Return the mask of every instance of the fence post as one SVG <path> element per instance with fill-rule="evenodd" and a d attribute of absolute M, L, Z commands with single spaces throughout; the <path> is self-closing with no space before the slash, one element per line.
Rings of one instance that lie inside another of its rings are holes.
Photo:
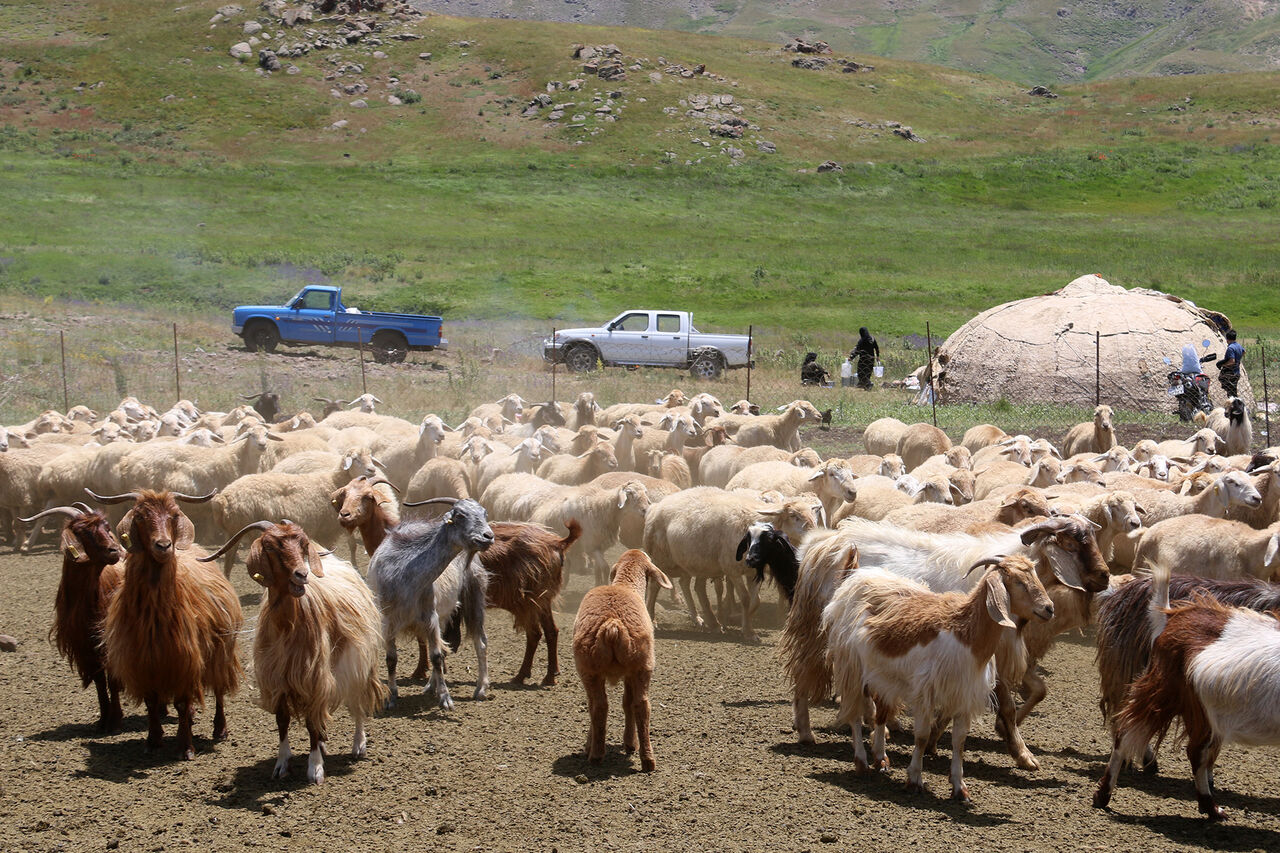
<path fill-rule="evenodd" d="M 936 390 L 934 385 L 933 362 L 931 335 L 931 329 L 929 321 L 926 321 L 926 338 L 928 358 L 926 374 L 928 385 L 928 395 L 931 403 L 932 411 L 932 418 L 933 426 L 937 427 L 936 404 Z"/>
<path fill-rule="evenodd" d="M 176 322 L 173 325 L 173 359 L 175 379 L 175 389 L 176 395 L 175 402 L 182 399 L 178 353 L 178 340 Z"/>
<path fill-rule="evenodd" d="M 747 378 L 745 399 L 750 401 L 751 397 L 751 387 L 753 344 L 753 324 L 749 324 L 748 338 L 747 361 Z"/>
<path fill-rule="evenodd" d="M 1267 435 L 1267 439 L 1263 446 L 1270 446 L 1273 444 L 1271 434 L 1269 393 L 1267 381 L 1265 347 L 1260 344 L 1259 346 L 1262 363 L 1262 371 L 1264 398 L 1264 415 Z"/>
<path fill-rule="evenodd" d="M 551 339 L 553 348 L 552 367 L 552 387 L 551 400 L 553 404 L 556 400 L 557 388 L 557 362 L 555 356 L 554 348 L 556 343 L 557 329 L 553 327 Z"/>
<path fill-rule="evenodd" d="M 69 402 L 65 350 L 65 331 L 59 330 L 61 362 L 61 373 L 64 401 L 64 412 L 69 411 Z"/>
<path fill-rule="evenodd" d="M 362 394 L 367 394 L 367 383 L 363 343 L 363 329 L 357 328 L 358 341 L 362 386 Z"/>
<path fill-rule="evenodd" d="M 1101 405 L 1100 398 L 1100 331 L 1095 331 L 1095 407 Z"/>

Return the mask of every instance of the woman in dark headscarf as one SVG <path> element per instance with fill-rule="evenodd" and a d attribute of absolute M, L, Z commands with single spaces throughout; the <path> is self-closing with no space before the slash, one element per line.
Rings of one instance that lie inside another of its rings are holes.
<path fill-rule="evenodd" d="M 801 371 L 801 380 L 803 385 L 823 385 L 829 376 L 828 372 L 820 365 L 816 361 L 818 355 L 814 352 L 810 352 L 806 354 Z"/>
<path fill-rule="evenodd" d="M 869 333 L 867 327 L 861 327 L 859 331 L 860 336 L 859 340 L 850 354 L 850 360 L 856 361 L 857 384 L 859 388 L 869 391 L 872 387 L 871 377 L 875 363 L 880 355 L 877 341 Z"/>

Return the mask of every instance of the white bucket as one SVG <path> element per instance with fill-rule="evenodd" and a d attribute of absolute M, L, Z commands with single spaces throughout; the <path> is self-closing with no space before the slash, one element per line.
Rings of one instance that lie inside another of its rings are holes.
<path fill-rule="evenodd" d="M 884 366 L 881 364 L 876 364 L 873 369 L 873 374 L 875 378 L 883 378 L 884 374 Z"/>

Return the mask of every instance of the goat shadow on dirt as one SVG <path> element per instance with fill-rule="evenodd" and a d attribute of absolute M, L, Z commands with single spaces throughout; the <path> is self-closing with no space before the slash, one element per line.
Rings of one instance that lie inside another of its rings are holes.
<path fill-rule="evenodd" d="M 260 814 L 266 805 L 279 806 L 288 794 L 313 787 L 307 778 L 307 756 L 304 731 L 301 741 L 301 749 L 293 754 L 289 764 L 289 775 L 281 780 L 271 778 L 277 758 L 273 755 L 251 764 L 238 767 L 230 781 L 215 786 L 214 792 L 204 800 L 209 805 L 227 809 L 241 809 Z M 351 774 L 364 759 L 352 757 L 347 749 L 343 748 L 324 756 L 324 772 L 326 781 Z"/>
<path fill-rule="evenodd" d="M 928 787 L 924 794 L 905 792 L 905 777 L 901 775 L 875 773 L 859 774 L 849 771 L 820 771 L 808 774 L 810 778 L 868 799 L 893 804 L 904 808 L 941 812 L 956 823 L 973 827 L 998 827 L 1013 822 L 1012 815 L 1001 812 L 985 812 L 984 797 L 987 804 L 999 801 L 996 787 L 983 785 L 984 791 L 970 791 L 976 805 L 967 806 L 949 798 L 950 784 L 946 779 L 927 778 L 925 782 Z"/>
<path fill-rule="evenodd" d="M 580 749 L 556 759 L 552 765 L 552 773 L 558 776 L 574 779 L 582 775 L 590 782 L 630 776 L 640 774 L 638 753 L 628 755 L 621 745 L 607 745 L 603 761 L 599 763 L 592 763 L 587 760 L 584 749 Z"/>
<path fill-rule="evenodd" d="M 1165 837 L 1175 843 L 1192 847 L 1206 847 L 1213 850 L 1226 851 L 1280 850 L 1280 832 L 1262 828 L 1233 825 L 1233 815 L 1238 814 L 1240 804 L 1253 802 L 1253 798 L 1232 796 L 1228 793 L 1216 792 L 1218 804 L 1227 810 L 1226 822 L 1214 823 L 1195 812 L 1195 803 L 1189 779 L 1183 793 L 1185 800 L 1179 804 L 1162 804 L 1162 807 L 1173 807 L 1187 810 L 1185 814 L 1156 816 L 1124 814 L 1114 810 L 1114 805 L 1106 810 L 1107 817 L 1120 823 L 1141 827 Z M 1254 810 L 1252 803 L 1248 810 Z"/>
<path fill-rule="evenodd" d="M 146 746 L 146 722 L 144 717 L 140 726 L 130 724 L 126 721 L 125 734 L 114 740 L 86 740 L 84 744 L 87 754 L 84 768 L 74 775 L 112 782 L 123 783 L 147 777 L 151 771 L 161 767 L 180 764 L 186 760 L 181 755 L 176 734 L 176 719 L 171 717 L 166 722 L 166 735 L 159 749 L 149 751 Z M 197 733 L 193 739 L 196 762 L 207 760 L 224 745 Z"/>

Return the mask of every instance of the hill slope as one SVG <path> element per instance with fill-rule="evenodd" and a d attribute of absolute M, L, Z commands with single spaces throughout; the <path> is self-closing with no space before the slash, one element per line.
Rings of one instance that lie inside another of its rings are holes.
<path fill-rule="evenodd" d="M 650 0 L 573 0 L 414 0 L 418 7 L 451 14 L 685 30 L 775 41 L 800 36 L 826 40 L 836 48 L 944 65 L 1030 83 L 1095 79 L 1130 74 L 1176 74 L 1277 69 L 1280 65 L 1280 4 L 1274 0 L 1209 0 L 1174 5 L 1160 0 L 1081 0 L 1067 4 L 1054 0 L 918 0 L 904 3 L 899 0 Z"/>

